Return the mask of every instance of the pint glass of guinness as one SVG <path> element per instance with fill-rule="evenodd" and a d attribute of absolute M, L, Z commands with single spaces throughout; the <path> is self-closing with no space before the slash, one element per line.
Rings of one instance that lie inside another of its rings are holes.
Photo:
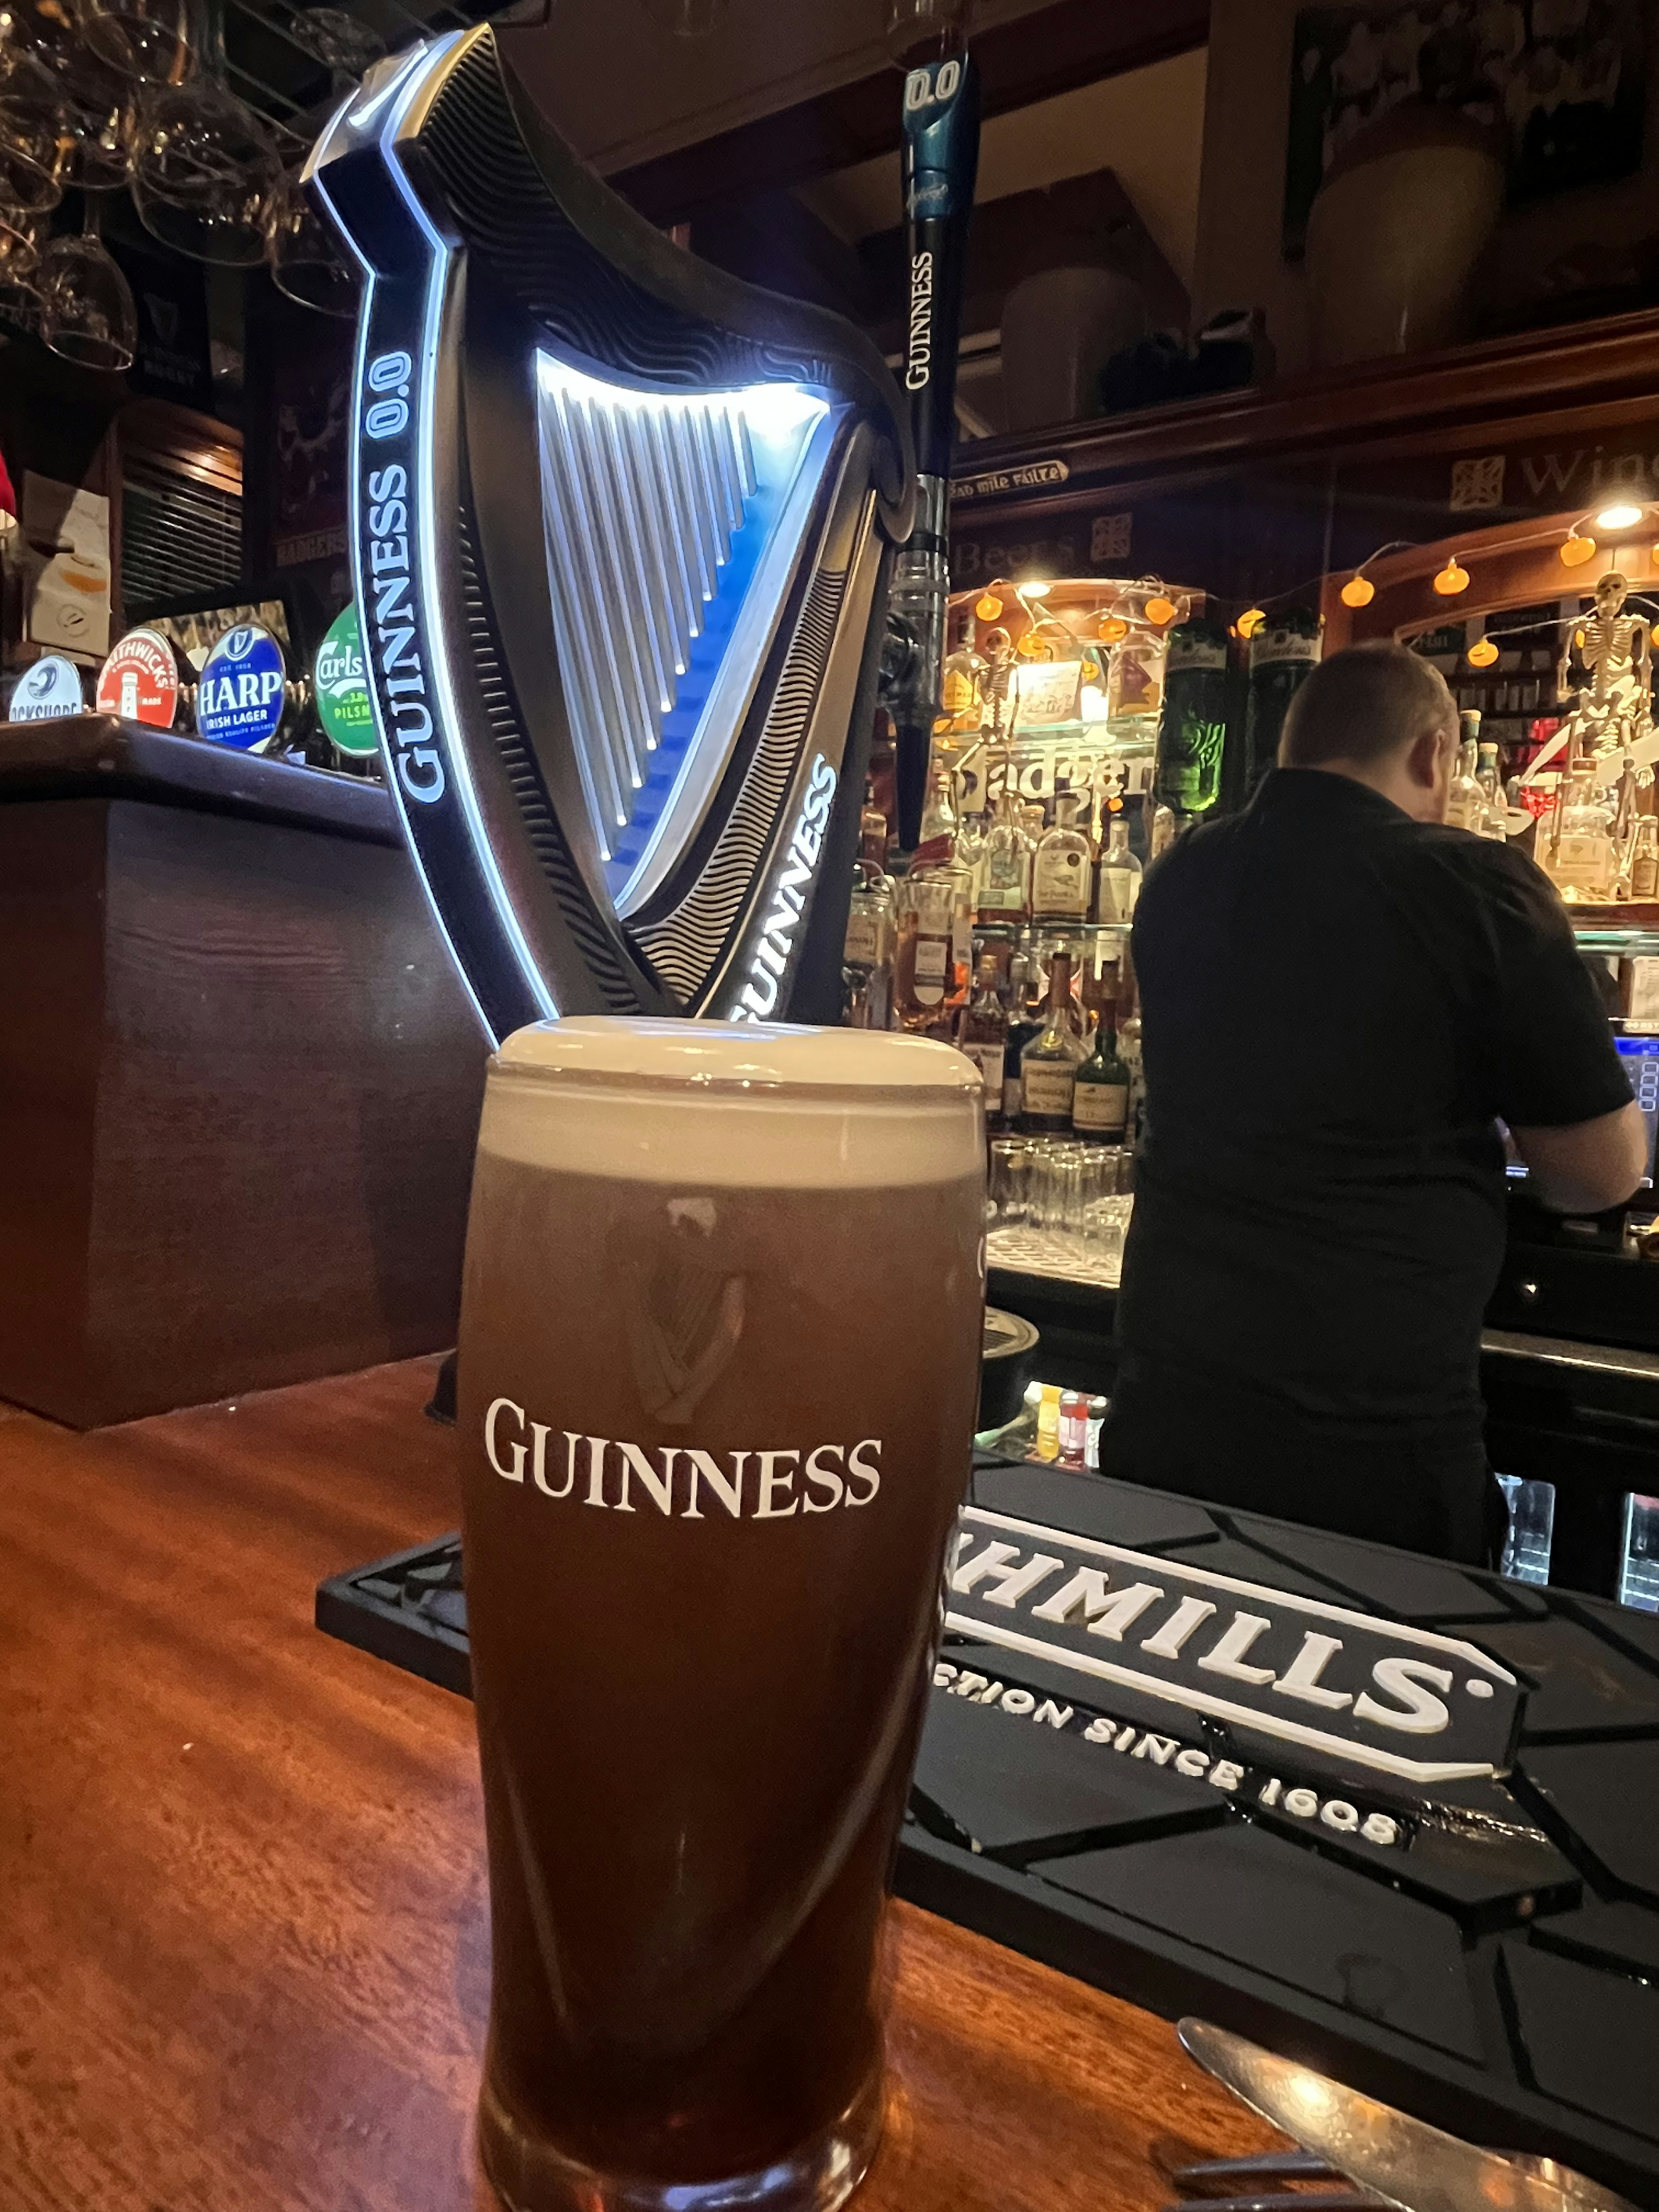
<path fill-rule="evenodd" d="M 459 1360 L 465 1568 L 493 1906 L 494 1992 L 480 2120 L 485 2167 L 513 2212 L 831 2212 L 860 2179 L 878 2133 L 882 2086 L 877 1942 L 936 1632 L 942 1554 L 969 1468 L 981 1329 L 982 1091 L 976 1067 L 941 1043 L 870 1032 L 578 1018 L 539 1025 L 510 1038 L 491 1066 L 471 1213 Z"/>

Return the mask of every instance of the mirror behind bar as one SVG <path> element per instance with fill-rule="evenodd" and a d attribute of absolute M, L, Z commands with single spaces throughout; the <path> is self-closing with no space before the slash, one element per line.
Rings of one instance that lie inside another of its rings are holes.
<path fill-rule="evenodd" d="M 353 553 L 370 690 L 389 778 L 438 919 L 487 1026 L 497 1038 L 530 1019 L 578 1011 L 833 1020 L 893 552 L 912 529 L 915 477 L 906 409 L 874 345 L 839 317 L 738 282 L 674 246 L 592 173 L 528 103 L 486 25 L 378 65 L 319 139 L 307 174 L 366 274 L 354 387 Z"/>

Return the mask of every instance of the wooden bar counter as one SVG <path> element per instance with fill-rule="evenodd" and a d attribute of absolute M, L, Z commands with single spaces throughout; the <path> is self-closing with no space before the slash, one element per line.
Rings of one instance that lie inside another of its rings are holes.
<path fill-rule="evenodd" d="M 415 1543 L 456 1519 L 453 1436 L 422 1419 L 434 1363 L 417 1360 L 77 1436 L 23 1413 L 0 1417 L 0 2197 L 6 2212 L 495 2212 L 470 2140 L 488 1996 L 487 1893 L 472 1716 L 465 1701 L 316 1632 L 313 1587 L 342 1564 Z M 902 1904 L 891 1917 L 895 1989 L 890 2130 L 858 2212 L 1147 2212 L 1170 2201 L 1170 2165 L 1262 2148 L 1276 2139 L 1186 2060 L 1168 2023 Z"/>

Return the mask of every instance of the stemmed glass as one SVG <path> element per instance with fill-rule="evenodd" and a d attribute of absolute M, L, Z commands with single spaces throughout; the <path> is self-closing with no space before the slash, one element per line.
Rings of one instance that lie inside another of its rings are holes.
<path fill-rule="evenodd" d="M 158 86 L 180 86 L 191 73 L 197 54 L 191 20 L 191 0 L 69 0 L 70 21 L 88 48 L 122 76 Z"/>
<path fill-rule="evenodd" d="M 0 204 L 31 214 L 43 213 L 56 206 L 62 197 L 73 136 L 67 104 L 58 76 L 35 53 L 9 41 L 0 46 Z"/>
<path fill-rule="evenodd" d="M 300 304 L 345 319 L 355 316 L 359 292 L 358 275 L 341 249 L 331 226 L 320 216 L 300 180 L 301 161 L 288 170 L 269 216 L 268 258 L 276 289 Z M 289 25 L 289 35 L 302 50 L 330 68 L 332 91 L 337 99 L 344 94 L 386 52 L 379 35 L 339 9 L 321 6 L 298 10 Z"/>
<path fill-rule="evenodd" d="M 45 345 L 61 357 L 85 367 L 107 371 L 126 369 L 134 359 L 137 328 L 135 302 L 126 278 L 100 241 L 100 199 L 88 193 L 82 234 L 53 238 L 40 254 L 33 284 L 39 299 L 39 332 Z"/>
<path fill-rule="evenodd" d="M 140 101 L 129 179 L 134 205 L 144 227 L 163 244 L 195 259 L 227 265 L 252 266 L 264 258 L 269 212 L 283 185 L 283 162 L 275 136 L 262 118 L 229 90 L 225 80 L 222 0 L 213 0 L 206 13 L 198 74 L 183 85 L 151 88 Z"/>

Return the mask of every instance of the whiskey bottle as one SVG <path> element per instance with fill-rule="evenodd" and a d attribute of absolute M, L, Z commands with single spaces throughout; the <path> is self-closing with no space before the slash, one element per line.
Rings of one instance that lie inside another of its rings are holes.
<path fill-rule="evenodd" d="M 930 847 L 943 838 L 954 842 L 959 826 L 954 800 L 951 770 L 946 763 L 936 763 L 930 770 L 927 791 L 920 823 L 920 846 Z"/>
<path fill-rule="evenodd" d="M 1075 824 L 1079 801 L 1074 794 L 1060 794 L 1055 800 L 1056 821 L 1038 842 L 1034 857 L 1032 900 L 1033 916 L 1036 922 L 1076 925 L 1087 920 L 1091 882 L 1088 840 Z"/>
<path fill-rule="evenodd" d="M 1197 618 L 1177 625 L 1169 632 L 1164 702 L 1160 718 L 1154 784 L 1155 799 L 1181 817 L 1200 816 L 1212 809 L 1219 798 L 1227 721 L 1228 644 L 1226 630 L 1217 623 Z"/>
<path fill-rule="evenodd" d="M 1121 813 L 1110 818 L 1108 846 L 1101 859 L 1096 912 L 1098 921 L 1108 924 L 1127 924 L 1131 922 L 1140 888 L 1143 871 L 1139 860 L 1128 848 L 1129 823 Z"/>
<path fill-rule="evenodd" d="M 1069 1134 L 1072 1130 L 1073 1092 L 1078 1066 L 1088 1054 L 1069 1021 L 1071 956 L 1057 951 L 1051 958 L 1047 1018 L 1040 1033 L 1026 1046 L 1021 1056 L 1022 1125 L 1033 1133 Z"/>
<path fill-rule="evenodd" d="M 980 866 L 976 919 L 982 925 L 1020 926 L 1030 921 L 1033 848 L 1018 817 L 1018 799 L 1008 775 L 997 798 L 994 817 L 987 833 Z"/>
<path fill-rule="evenodd" d="M 949 876 L 939 872 L 906 878 L 902 899 L 898 954 L 896 963 L 896 1000 L 899 1026 L 914 1033 L 948 1039 L 951 1025 L 950 1001 L 953 985 L 953 930 L 957 888 Z"/>
<path fill-rule="evenodd" d="M 1321 657 L 1321 623 L 1317 613 L 1297 607 L 1262 627 L 1250 641 L 1245 739 L 1247 799 L 1275 763 L 1283 722 L 1291 700 Z"/>
<path fill-rule="evenodd" d="M 1008 1017 L 999 990 L 999 966 L 994 954 L 981 952 L 974 995 L 962 1012 L 957 1039 L 958 1048 L 980 1067 L 984 1088 L 984 1109 L 988 1130 L 995 1131 L 1003 1127 Z"/>
<path fill-rule="evenodd" d="M 1089 1142 L 1120 1146 L 1124 1142 L 1127 1119 L 1130 1070 L 1118 1056 L 1110 1023 L 1103 1019 L 1097 1031 L 1092 1052 L 1077 1068 L 1073 1107 L 1072 1126 L 1074 1135 Z"/>

